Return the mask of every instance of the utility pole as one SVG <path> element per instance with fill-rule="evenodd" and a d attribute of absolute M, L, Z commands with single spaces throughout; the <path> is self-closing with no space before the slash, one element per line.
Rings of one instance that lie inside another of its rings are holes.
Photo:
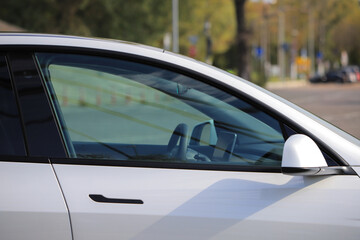
<path fill-rule="evenodd" d="M 314 12 L 312 8 L 310 7 L 309 6 L 308 19 L 308 49 L 310 61 L 310 76 L 313 76 L 315 71 L 315 45 L 314 28 Z"/>
<path fill-rule="evenodd" d="M 204 33 L 206 40 L 206 53 L 205 62 L 209 64 L 212 64 L 212 58 L 211 60 L 212 50 L 212 41 L 210 32 L 211 28 L 211 24 L 209 20 L 207 19 L 204 24 Z"/>
<path fill-rule="evenodd" d="M 173 52 L 178 53 L 179 51 L 179 36 L 178 15 L 179 9 L 178 4 L 178 0 L 172 0 L 172 28 L 173 48 Z"/>
<path fill-rule="evenodd" d="M 267 76 L 266 68 L 268 51 L 267 46 L 268 48 L 268 26 L 267 22 L 268 20 L 267 9 L 267 5 L 263 3 L 262 6 L 262 15 L 261 34 L 261 46 L 263 50 L 263 54 L 261 57 L 261 62 L 263 66 L 264 72 L 265 70 L 265 75 Z"/>
<path fill-rule="evenodd" d="M 284 10 L 281 8 L 279 8 L 278 13 L 279 18 L 278 37 L 278 62 L 280 74 L 280 80 L 283 81 L 285 80 L 285 51 L 283 47 L 284 47 L 285 41 L 285 17 Z"/>

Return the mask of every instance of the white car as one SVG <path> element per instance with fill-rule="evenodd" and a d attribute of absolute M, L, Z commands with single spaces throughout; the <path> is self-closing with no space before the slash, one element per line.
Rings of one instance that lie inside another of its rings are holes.
<path fill-rule="evenodd" d="M 360 239 L 360 141 L 335 127 L 279 97 L 245 80 L 200 62 L 162 50 L 125 42 L 66 36 L 0 33 L 0 139 L 0 239 L 68 240 L 115 239 L 329 239 Z"/>

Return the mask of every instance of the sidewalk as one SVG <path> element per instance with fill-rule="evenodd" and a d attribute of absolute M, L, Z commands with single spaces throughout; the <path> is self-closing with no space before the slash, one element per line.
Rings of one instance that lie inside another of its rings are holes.
<path fill-rule="evenodd" d="M 305 86 L 311 84 L 305 79 L 301 79 L 297 80 L 289 80 L 274 82 L 267 82 L 265 86 L 265 88 L 270 90 L 273 89 L 274 89 L 293 88 Z"/>

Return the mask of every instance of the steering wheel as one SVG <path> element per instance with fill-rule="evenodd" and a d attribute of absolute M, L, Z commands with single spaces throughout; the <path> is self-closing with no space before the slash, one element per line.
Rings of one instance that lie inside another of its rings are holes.
<path fill-rule="evenodd" d="M 172 157 L 173 157 L 178 160 L 186 160 L 187 146 L 187 138 L 188 126 L 184 123 L 179 123 L 173 132 L 168 143 L 167 150 L 171 158 Z M 174 153 L 177 143 L 180 138 L 178 149 L 177 152 Z"/>

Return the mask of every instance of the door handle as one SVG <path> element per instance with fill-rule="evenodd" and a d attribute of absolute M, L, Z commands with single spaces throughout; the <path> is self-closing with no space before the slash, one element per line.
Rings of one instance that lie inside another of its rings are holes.
<path fill-rule="evenodd" d="M 108 198 L 102 195 L 98 194 L 89 194 L 89 196 L 92 200 L 96 202 L 107 203 L 112 203 L 129 204 L 144 204 L 144 202 L 142 200 L 138 199 L 126 199 L 112 198 Z"/>

